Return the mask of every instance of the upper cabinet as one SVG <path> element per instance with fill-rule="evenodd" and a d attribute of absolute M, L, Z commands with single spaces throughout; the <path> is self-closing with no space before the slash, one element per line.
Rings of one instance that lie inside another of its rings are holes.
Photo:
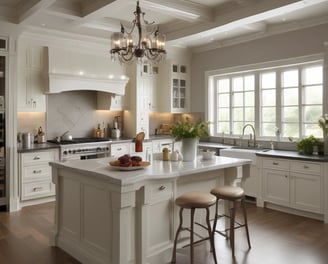
<path fill-rule="evenodd" d="M 46 99 L 44 93 L 44 89 L 46 82 L 44 77 L 45 59 L 45 47 L 33 45 L 31 45 L 23 40 L 19 42 L 18 51 L 18 88 L 18 111 L 23 112 L 46 112 Z"/>
<path fill-rule="evenodd" d="M 158 92 L 161 98 L 160 109 L 162 112 L 179 113 L 184 113 L 189 112 L 190 108 L 190 66 L 188 62 L 168 60 L 161 66 L 161 83 L 161 87 Z"/>

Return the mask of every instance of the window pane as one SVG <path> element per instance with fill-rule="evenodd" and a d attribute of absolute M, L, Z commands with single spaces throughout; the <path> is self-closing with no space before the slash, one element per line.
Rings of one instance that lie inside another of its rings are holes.
<path fill-rule="evenodd" d="M 299 111 L 298 113 L 299 108 L 297 107 L 284 107 L 283 109 L 282 116 L 282 120 L 285 122 L 298 122 L 299 118 Z"/>
<path fill-rule="evenodd" d="M 317 124 L 318 120 L 318 119 L 322 114 L 322 107 L 321 105 L 319 106 L 305 106 L 304 109 L 305 122 L 313 122 Z M 318 129 L 318 124 L 317 127 Z"/>
<path fill-rule="evenodd" d="M 262 135 L 265 136 L 275 136 L 275 124 L 271 123 L 262 123 Z"/>
<path fill-rule="evenodd" d="M 222 92 L 229 92 L 229 88 L 230 80 L 228 79 L 222 79 L 218 81 L 219 92 L 221 93 Z"/>
<path fill-rule="evenodd" d="M 229 121 L 230 119 L 230 113 L 229 108 L 219 108 L 218 113 L 219 113 L 218 117 L 219 115 L 219 120 L 222 121 Z"/>
<path fill-rule="evenodd" d="M 262 89 L 275 88 L 276 86 L 276 73 L 274 72 L 270 72 L 272 73 L 267 73 L 261 74 L 261 87 Z"/>
<path fill-rule="evenodd" d="M 234 134 L 238 134 L 241 135 L 242 133 L 243 124 L 245 123 L 242 122 L 233 122 L 233 128 Z"/>
<path fill-rule="evenodd" d="M 299 136 L 299 125 L 297 124 L 288 124 L 284 123 L 283 126 L 282 136 L 285 137 L 294 137 L 298 138 Z"/>
<path fill-rule="evenodd" d="M 319 131 L 318 129 L 318 125 L 316 124 L 306 124 L 305 127 L 305 135 L 308 136 L 312 135 L 316 137 L 321 138 L 323 137 L 321 129 Z"/>
<path fill-rule="evenodd" d="M 241 77 L 236 77 L 238 78 L 233 78 L 232 81 L 232 90 L 235 91 L 243 91 L 243 78 Z"/>
<path fill-rule="evenodd" d="M 274 107 L 264 107 L 266 108 L 262 108 L 262 122 L 275 122 L 276 116 L 276 108 Z"/>
<path fill-rule="evenodd" d="M 233 106 L 243 106 L 243 93 L 234 93 L 233 96 Z"/>
<path fill-rule="evenodd" d="M 323 82 L 323 67 L 321 66 L 317 66 L 315 67 L 310 67 L 305 69 L 304 72 L 304 84 L 307 85 L 314 84 L 318 84 Z"/>
<path fill-rule="evenodd" d="M 229 97 L 230 98 L 229 94 L 219 94 L 219 101 L 218 99 L 219 103 L 219 107 L 229 107 L 230 103 Z"/>
<path fill-rule="evenodd" d="M 293 87 L 298 86 L 298 70 L 291 70 L 282 73 L 282 87 Z"/>
<path fill-rule="evenodd" d="M 276 95 L 275 90 L 263 90 L 262 93 L 262 106 L 272 106 L 276 105 Z"/>
<path fill-rule="evenodd" d="M 322 87 L 320 84 L 319 86 L 315 86 L 305 87 L 304 90 L 304 94 L 305 104 L 322 104 L 322 96 L 323 92 L 322 91 Z"/>
<path fill-rule="evenodd" d="M 219 133 L 224 133 L 229 134 L 230 132 L 230 127 L 229 122 L 218 122 L 218 129 L 217 129 Z"/>
<path fill-rule="evenodd" d="M 290 88 L 288 89 L 283 89 L 283 105 L 298 105 L 298 88 Z"/>
<path fill-rule="evenodd" d="M 243 121 L 243 108 L 234 108 L 233 111 L 233 120 L 238 121 Z"/>
<path fill-rule="evenodd" d="M 244 86 L 245 91 L 254 90 L 255 90 L 255 80 L 254 75 L 248 75 L 250 76 L 245 76 L 244 81 L 244 85 L 245 87 Z"/>
<path fill-rule="evenodd" d="M 251 121 L 254 122 L 255 120 L 254 109 L 256 108 L 252 107 L 249 107 L 245 108 L 245 121 L 247 122 Z"/>
<path fill-rule="evenodd" d="M 245 106 L 253 106 L 255 105 L 254 98 L 254 92 L 245 92 Z"/>

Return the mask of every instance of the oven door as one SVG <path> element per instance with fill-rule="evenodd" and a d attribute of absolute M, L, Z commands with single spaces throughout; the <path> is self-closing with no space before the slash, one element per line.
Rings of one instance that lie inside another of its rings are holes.
<path fill-rule="evenodd" d="M 81 160 L 94 159 L 99 158 L 103 158 L 108 156 L 107 153 L 103 153 L 104 152 L 100 153 L 90 153 L 85 155 L 81 155 L 80 158 Z"/>

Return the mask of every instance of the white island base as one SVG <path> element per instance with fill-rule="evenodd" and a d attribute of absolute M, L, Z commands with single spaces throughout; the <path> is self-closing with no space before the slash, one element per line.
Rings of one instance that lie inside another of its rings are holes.
<path fill-rule="evenodd" d="M 174 203 L 176 197 L 188 191 L 204 191 L 209 192 L 213 187 L 225 184 L 234 185 L 240 180 L 236 168 L 242 166 L 244 178 L 248 176 L 251 161 L 224 157 L 215 157 L 209 161 L 181 162 L 153 161 L 151 165 L 145 169 L 134 171 L 117 171 L 108 165 L 109 158 L 78 161 L 61 162 L 51 162 L 53 177 L 53 181 L 56 185 L 55 224 L 51 241 L 52 245 L 61 248 L 83 263 L 92 263 L 121 264 L 136 263 L 141 264 L 168 263 L 171 258 L 174 236 L 178 223 L 178 209 Z M 204 223 L 205 217 L 205 210 L 196 210 L 195 218 L 199 223 Z M 186 214 L 184 218 L 184 224 L 188 224 L 189 218 Z M 214 206 L 211 213 L 214 217 Z M 187 215 L 189 210 L 185 210 Z"/>

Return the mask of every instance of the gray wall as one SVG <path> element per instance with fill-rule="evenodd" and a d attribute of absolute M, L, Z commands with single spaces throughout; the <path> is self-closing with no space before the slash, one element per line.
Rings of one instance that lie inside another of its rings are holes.
<path fill-rule="evenodd" d="M 324 43 L 328 41 L 328 24 L 324 24 L 319 26 L 304 29 L 271 36 L 231 46 L 221 48 L 201 53 L 193 54 L 192 58 L 191 97 L 192 112 L 204 112 L 205 106 L 205 72 L 211 70 L 224 69 L 224 68 L 278 60 L 303 56 L 321 53 L 325 52 Z"/>

